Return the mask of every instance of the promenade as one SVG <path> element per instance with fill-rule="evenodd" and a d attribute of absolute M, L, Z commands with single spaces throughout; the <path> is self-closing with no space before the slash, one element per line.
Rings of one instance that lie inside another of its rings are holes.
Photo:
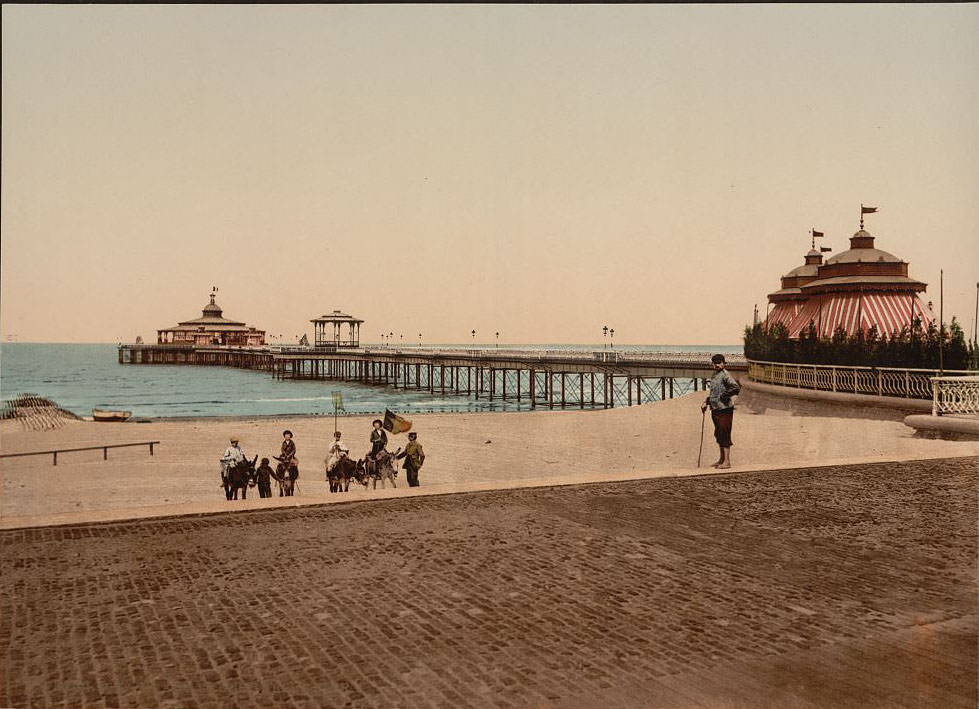
<path fill-rule="evenodd" d="M 551 707 L 976 707 L 978 459 L 955 459 L 853 465 L 363 501 L 313 507 L 0 531 L 0 706 L 9 707 Z"/>

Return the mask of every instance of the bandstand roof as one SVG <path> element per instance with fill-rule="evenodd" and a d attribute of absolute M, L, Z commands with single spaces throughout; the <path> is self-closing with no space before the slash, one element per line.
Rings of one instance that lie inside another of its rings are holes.
<path fill-rule="evenodd" d="M 330 315 L 323 315 L 310 321 L 314 323 L 324 322 L 339 323 L 363 323 L 364 321 L 347 314 L 343 313 L 339 310 L 334 310 Z"/>

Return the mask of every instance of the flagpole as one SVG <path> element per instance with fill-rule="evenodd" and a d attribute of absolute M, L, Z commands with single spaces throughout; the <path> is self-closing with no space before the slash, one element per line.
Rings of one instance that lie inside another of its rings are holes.
<path fill-rule="evenodd" d="M 943 376 L 943 358 L 944 332 L 943 309 L 943 268 L 940 272 L 940 301 L 939 346 L 939 362 L 940 368 L 939 376 Z"/>

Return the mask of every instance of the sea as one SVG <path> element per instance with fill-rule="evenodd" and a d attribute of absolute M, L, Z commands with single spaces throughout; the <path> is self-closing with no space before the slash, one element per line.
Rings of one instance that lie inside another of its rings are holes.
<path fill-rule="evenodd" d="M 347 382 L 316 380 L 276 380 L 267 372 L 210 366 L 164 365 L 119 365 L 116 344 L 69 344 L 0 342 L 0 397 L 6 400 L 23 393 L 37 394 L 82 417 L 90 417 L 94 408 L 130 410 L 136 418 L 224 417 L 333 414 L 333 392 L 341 393 L 345 414 L 374 414 L 389 409 L 400 414 L 530 410 L 530 403 L 470 397 Z M 615 345 L 616 352 L 688 352 L 736 354 L 743 352 L 743 345 Z M 507 344 L 506 350 L 541 350 L 602 351 L 602 345 Z M 472 348 L 466 345 L 441 345 L 451 349 Z M 426 344 L 426 349 L 440 346 Z"/>

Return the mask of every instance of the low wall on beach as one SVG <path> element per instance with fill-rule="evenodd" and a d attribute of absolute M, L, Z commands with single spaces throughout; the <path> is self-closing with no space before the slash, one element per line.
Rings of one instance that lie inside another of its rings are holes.
<path fill-rule="evenodd" d="M 743 390 L 737 400 L 740 405 L 753 413 L 816 416 L 898 421 L 903 421 L 907 415 L 931 413 L 931 401 L 927 400 L 832 392 L 781 386 L 756 382 L 743 375 L 739 378 Z"/>

